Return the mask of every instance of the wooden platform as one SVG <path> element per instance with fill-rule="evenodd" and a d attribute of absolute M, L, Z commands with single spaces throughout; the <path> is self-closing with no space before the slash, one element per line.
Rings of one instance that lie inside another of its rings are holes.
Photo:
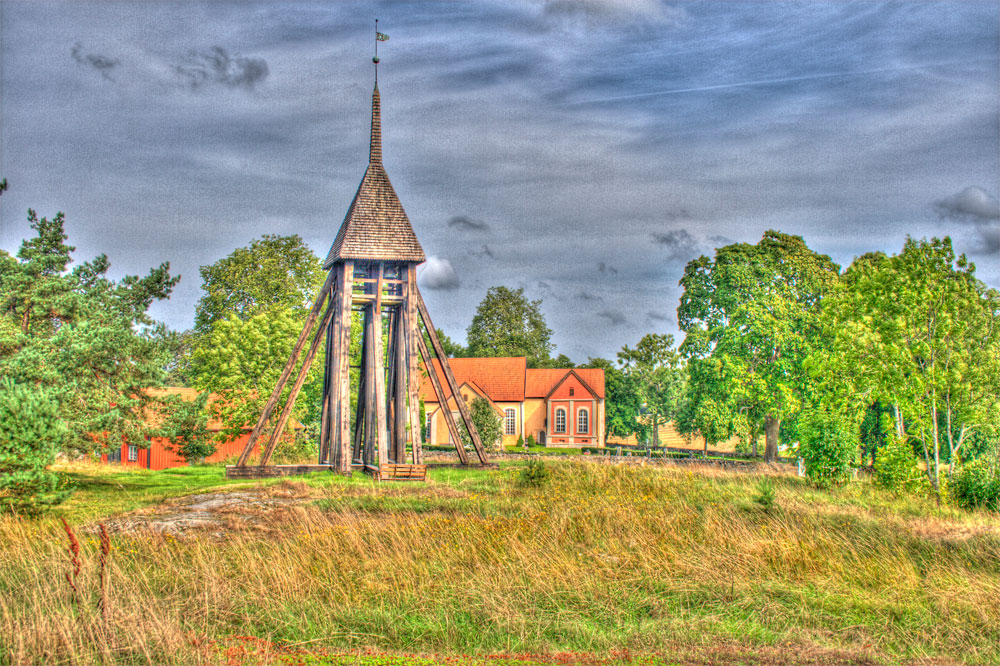
<path fill-rule="evenodd" d="M 422 481 L 426 481 L 427 477 L 427 466 L 422 464 L 394 464 L 390 463 L 377 471 L 377 478 L 381 481 L 399 480 Z"/>
<path fill-rule="evenodd" d="M 336 472 L 335 467 L 328 465 L 281 465 L 249 466 L 226 466 L 226 478 L 239 479 L 270 478 L 305 474 L 319 471 Z"/>

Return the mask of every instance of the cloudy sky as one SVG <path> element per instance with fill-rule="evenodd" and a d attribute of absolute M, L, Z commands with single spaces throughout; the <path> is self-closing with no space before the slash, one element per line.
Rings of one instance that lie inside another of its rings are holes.
<path fill-rule="evenodd" d="M 578 362 L 634 344 L 645 332 L 675 332 L 679 279 L 686 261 L 732 241 L 756 242 L 769 227 L 804 236 L 808 244 L 844 266 L 865 250 L 899 251 L 906 236 L 947 235 L 976 262 L 981 279 L 1000 287 L 1000 38 L 998 2 L 662 2 L 658 0 L 504 0 L 473 3 L 17 2 L 0 3 L 0 173 L 12 187 L 0 200 L 0 248 L 13 252 L 28 233 L 26 208 L 50 216 L 62 210 L 79 260 L 107 252 L 116 276 L 143 272 L 165 260 L 183 277 L 171 300 L 156 305 L 153 314 L 178 330 L 190 327 L 200 291 L 199 268 L 264 234 L 298 234 L 322 257 L 331 245 L 367 163 L 374 17 L 392 38 L 380 49 L 385 166 L 429 258 L 419 277 L 435 323 L 461 341 L 477 304 L 491 285 L 518 287 L 540 300 L 558 349 Z"/>

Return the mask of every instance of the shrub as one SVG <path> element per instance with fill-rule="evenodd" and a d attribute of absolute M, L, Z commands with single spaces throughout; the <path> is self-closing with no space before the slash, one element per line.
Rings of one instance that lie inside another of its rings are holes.
<path fill-rule="evenodd" d="M 917 465 L 916 459 L 911 446 L 907 440 L 891 436 L 880 452 L 873 467 L 873 478 L 876 484 L 895 492 L 913 490 L 919 485 L 922 475 Z"/>
<path fill-rule="evenodd" d="M 525 441 L 525 443 L 528 448 L 532 448 L 538 446 L 534 436 L 531 434 L 529 434 Z"/>
<path fill-rule="evenodd" d="M 753 499 L 755 503 L 766 511 L 772 510 L 776 504 L 776 492 L 773 482 L 770 477 L 762 477 L 758 482 L 756 486 L 757 493 Z"/>
<path fill-rule="evenodd" d="M 850 463 L 859 444 L 859 431 L 846 418 L 824 409 L 817 408 L 804 412 L 799 421 L 798 426 L 800 438 L 799 452 L 805 463 L 806 476 L 811 482 L 820 487 L 827 487 L 842 483 L 849 477 Z"/>
<path fill-rule="evenodd" d="M 545 484 L 549 477 L 549 471 L 544 462 L 538 459 L 530 459 L 521 471 L 520 477 L 520 481 L 522 485 L 534 487 L 539 487 Z"/>
<path fill-rule="evenodd" d="M 488 450 L 495 450 L 502 440 L 503 430 L 501 418 L 487 400 L 477 396 L 472 402 L 470 410 L 470 415 L 484 447 Z M 459 423 L 459 429 L 461 437 L 466 449 L 470 449 L 472 445 L 471 437 L 464 423 Z"/>
<path fill-rule="evenodd" d="M 520 448 L 525 448 L 525 441 L 523 435 L 519 435 L 516 446 Z"/>
<path fill-rule="evenodd" d="M 996 461 L 980 458 L 963 465 L 953 474 L 948 485 L 949 495 L 957 505 L 967 509 L 984 508 L 1000 511 L 1000 470 Z"/>
<path fill-rule="evenodd" d="M 68 428 L 59 416 L 59 405 L 46 390 L 16 383 L 8 378 L 0 381 L 0 510 L 33 513 L 64 500 L 68 493 L 60 490 L 58 476 L 46 469 L 65 442 L 68 434 Z"/>

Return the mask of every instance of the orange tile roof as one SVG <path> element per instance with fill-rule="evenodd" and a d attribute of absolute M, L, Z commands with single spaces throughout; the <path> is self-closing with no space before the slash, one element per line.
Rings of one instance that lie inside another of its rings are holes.
<path fill-rule="evenodd" d="M 459 358 L 449 359 L 449 364 L 459 386 L 467 382 L 474 384 L 489 396 L 495 402 L 522 402 L 524 398 L 526 359 L 522 357 L 498 357 L 496 358 Z M 428 376 L 421 376 L 420 397 L 426 402 L 438 402 L 431 382 Z M 433 363 L 446 396 L 451 397 L 443 371 L 438 360 L 434 358 Z"/>
<path fill-rule="evenodd" d="M 570 373 L 571 369 L 527 369 L 525 381 L 525 396 L 532 398 L 545 398 L 566 375 Z M 580 368 L 574 370 L 579 377 L 601 398 L 605 398 L 604 373 L 602 369 Z"/>

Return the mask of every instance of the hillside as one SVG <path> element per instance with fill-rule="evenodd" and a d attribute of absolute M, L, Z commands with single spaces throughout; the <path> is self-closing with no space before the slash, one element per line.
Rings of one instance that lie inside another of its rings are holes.
<path fill-rule="evenodd" d="M 70 469 L 82 489 L 62 510 L 76 530 L 82 547 L 77 599 L 64 577 L 71 569 L 66 535 L 56 519 L 0 519 L 0 663 L 238 664 L 242 663 L 411 664 L 472 663 L 489 655 L 508 655 L 487 663 L 785 664 L 1000 663 L 1000 529 L 995 514 L 969 514 L 914 498 L 897 498 L 861 482 L 831 492 L 814 490 L 794 476 L 767 476 L 776 493 L 771 509 L 758 504 L 763 476 L 704 468 L 610 466 L 594 463 L 549 462 L 550 477 L 538 487 L 522 485 L 520 465 L 493 471 L 435 470 L 427 484 L 375 484 L 360 474 L 351 479 L 322 475 L 268 483 L 226 482 L 218 466 L 148 473 L 90 466 Z M 113 532 L 106 621 L 99 611 L 97 521 L 105 521 Z"/>

